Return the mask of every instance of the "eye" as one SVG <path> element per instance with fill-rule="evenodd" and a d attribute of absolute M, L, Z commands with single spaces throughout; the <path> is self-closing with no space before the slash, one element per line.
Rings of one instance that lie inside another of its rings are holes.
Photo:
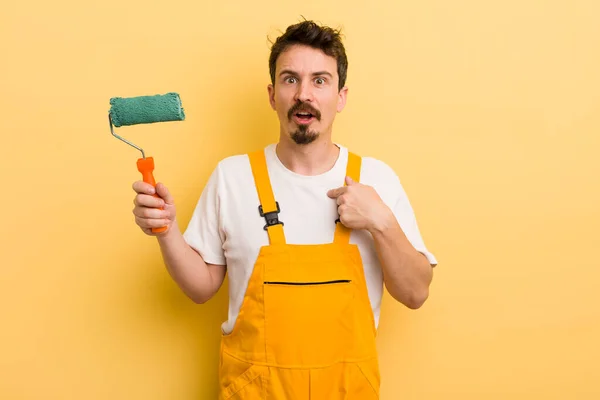
<path fill-rule="evenodd" d="M 321 77 L 319 77 L 315 79 L 315 81 L 318 85 L 322 85 L 325 84 L 325 79 Z"/>
<path fill-rule="evenodd" d="M 288 77 L 285 80 L 286 83 L 295 83 L 297 81 L 295 77 L 290 77 L 292 76 Z"/>

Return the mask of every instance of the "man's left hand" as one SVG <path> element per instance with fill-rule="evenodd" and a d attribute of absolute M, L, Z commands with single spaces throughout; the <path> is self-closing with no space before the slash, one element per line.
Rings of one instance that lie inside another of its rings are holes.
<path fill-rule="evenodd" d="M 375 230 L 382 230 L 389 224 L 390 218 L 394 218 L 393 213 L 380 197 L 373 187 L 353 181 L 350 177 L 346 177 L 346 185 L 326 192 L 329 198 L 336 199 L 341 223 L 349 229 L 364 229 L 372 232 Z"/>

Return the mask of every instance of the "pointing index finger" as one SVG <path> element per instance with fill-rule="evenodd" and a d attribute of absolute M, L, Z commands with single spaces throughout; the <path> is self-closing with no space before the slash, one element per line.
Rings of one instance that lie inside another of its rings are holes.
<path fill-rule="evenodd" d="M 329 190 L 327 194 L 328 194 L 329 197 L 334 198 L 338 197 L 347 191 L 347 187 L 343 186 L 345 187 L 340 187 L 335 189 Z"/>

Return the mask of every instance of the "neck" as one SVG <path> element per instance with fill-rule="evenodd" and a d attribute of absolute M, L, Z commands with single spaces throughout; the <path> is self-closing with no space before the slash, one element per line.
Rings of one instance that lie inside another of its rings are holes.
<path fill-rule="evenodd" d="M 281 137 L 279 142 L 276 147 L 276 154 L 284 166 L 290 170 L 298 174 L 310 176 L 322 174 L 330 170 L 335 164 L 339 156 L 340 149 L 333 143 L 329 137 L 325 138 L 319 138 L 312 143 L 305 145 L 297 145 L 290 137 Z"/>

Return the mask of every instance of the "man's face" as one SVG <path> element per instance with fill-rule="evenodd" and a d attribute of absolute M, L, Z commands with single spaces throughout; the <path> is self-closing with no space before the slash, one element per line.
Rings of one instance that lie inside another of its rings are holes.
<path fill-rule="evenodd" d="M 335 58 L 328 56 L 320 50 L 306 46 L 296 45 L 289 48 L 278 57 L 276 65 L 275 78 L 275 84 L 268 86 L 271 107 L 277 112 L 280 123 L 282 134 L 288 135 L 298 144 L 310 144 L 322 134 L 331 134 L 331 129 L 336 113 L 342 111 L 346 100 L 347 88 L 338 89 L 339 78 L 337 71 L 337 62 Z"/>

